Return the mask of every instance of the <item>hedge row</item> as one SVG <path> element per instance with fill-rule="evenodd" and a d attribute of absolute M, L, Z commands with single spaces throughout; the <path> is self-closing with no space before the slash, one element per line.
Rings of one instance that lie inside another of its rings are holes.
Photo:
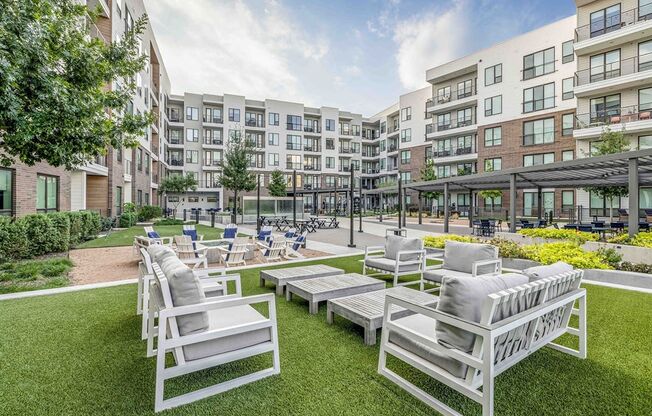
<path fill-rule="evenodd" d="M 99 214 L 87 211 L 79 212 L 60 212 L 48 214 L 34 214 L 15 219 L 7 217 L 0 217 L 0 262 L 30 258 L 50 253 L 64 252 L 82 242 L 96 237 L 101 229 L 101 218 Z"/>

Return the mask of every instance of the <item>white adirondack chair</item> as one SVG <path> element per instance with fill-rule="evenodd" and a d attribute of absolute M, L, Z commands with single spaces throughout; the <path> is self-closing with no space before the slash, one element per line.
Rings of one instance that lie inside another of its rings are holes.
<path fill-rule="evenodd" d="M 156 281 L 156 290 L 161 303 L 159 311 L 158 342 L 156 353 L 155 411 L 157 412 L 193 402 L 280 373 L 280 365 L 275 305 L 275 295 L 268 294 L 245 297 L 238 297 L 239 293 L 183 306 L 175 306 L 172 300 L 171 289 L 166 278 L 158 264 L 153 264 Z M 171 398 L 165 398 L 165 384 L 167 380 L 249 357 L 272 352 L 272 366 L 265 369 Z M 208 324 L 205 330 L 182 335 L 183 326 L 178 319 L 190 319 L 192 316 L 207 320 Z M 267 318 L 251 306 L 255 304 L 267 304 Z M 166 352 L 172 352 L 175 364 L 166 368 Z"/>
<path fill-rule="evenodd" d="M 284 252 L 282 256 L 288 259 L 300 258 L 304 258 L 304 255 L 298 252 L 302 245 L 305 245 L 308 232 L 304 231 L 302 234 L 295 238 L 286 240 L 286 248 Z"/>
<path fill-rule="evenodd" d="M 156 243 L 157 244 L 162 244 L 168 246 L 172 246 L 173 242 L 173 237 L 162 237 L 156 232 L 152 226 L 145 226 L 144 229 L 145 235 L 150 242 L 150 244 Z"/>
<path fill-rule="evenodd" d="M 220 261 L 224 263 L 226 267 L 242 265 L 246 265 L 245 257 L 249 250 L 250 242 L 249 237 L 235 237 L 233 243 L 229 244 L 229 246 L 220 246 L 216 248 L 220 256 Z"/>
<path fill-rule="evenodd" d="M 266 262 L 281 261 L 283 260 L 282 255 L 285 251 L 287 247 L 287 240 L 281 237 L 277 237 L 272 240 L 266 242 L 258 241 L 257 242 L 262 254 L 262 257 Z"/>
<path fill-rule="evenodd" d="M 482 305 L 479 322 L 463 319 L 452 314 L 440 311 L 441 299 L 436 309 L 415 305 L 387 294 L 378 368 L 378 372 L 441 414 L 461 416 L 458 412 L 397 374 L 386 367 L 386 355 L 391 355 L 477 402 L 482 405 L 483 416 L 492 416 L 494 404 L 494 379 L 500 374 L 543 347 L 547 346 L 582 359 L 586 358 L 587 350 L 586 311 L 586 290 L 579 287 L 583 274 L 583 270 L 574 270 L 487 295 Z M 441 333 L 435 329 L 438 322 L 454 329 L 458 337 L 461 332 L 471 336 L 470 341 L 471 350 L 467 352 L 438 342 Z M 575 350 L 553 342 L 565 333 L 579 338 L 579 349 Z M 396 306 L 407 309 L 415 314 L 404 318 L 392 319 L 391 309 Z M 579 326 L 575 328 L 568 325 L 571 315 L 579 316 Z M 484 277 L 461 277 L 451 279 L 483 279 Z M 580 304 L 578 309 L 573 308 L 576 301 Z M 449 277 L 443 281 L 445 289 Z"/>
<path fill-rule="evenodd" d="M 175 242 L 177 255 L 184 264 L 192 265 L 194 270 L 202 264 L 204 268 L 208 268 L 207 254 L 206 256 L 207 247 L 197 248 L 195 243 L 190 236 L 183 235 L 181 236 L 175 236 L 174 239 Z"/>

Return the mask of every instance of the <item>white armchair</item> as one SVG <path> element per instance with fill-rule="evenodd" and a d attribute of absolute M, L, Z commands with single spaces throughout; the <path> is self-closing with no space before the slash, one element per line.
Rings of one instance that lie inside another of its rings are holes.
<path fill-rule="evenodd" d="M 410 239 L 402 237 L 390 235 L 386 237 L 386 241 L 384 246 L 370 246 L 365 248 L 365 256 L 363 266 L 363 274 L 367 275 L 369 270 L 376 271 L 372 274 L 389 274 L 393 275 L 393 285 L 397 286 L 412 285 L 420 282 L 422 274 L 425 268 L 425 253 L 422 240 L 418 239 Z M 400 282 L 397 280 L 401 276 L 409 275 L 420 274 L 420 280 L 416 281 Z"/>

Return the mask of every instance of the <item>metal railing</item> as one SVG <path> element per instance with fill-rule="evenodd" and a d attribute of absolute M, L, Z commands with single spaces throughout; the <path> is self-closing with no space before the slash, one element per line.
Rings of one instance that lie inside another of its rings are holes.
<path fill-rule="evenodd" d="M 175 137 L 171 137 L 168 139 L 168 143 L 172 145 L 182 145 L 184 144 L 184 140 L 181 138 Z"/>
<path fill-rule="evenodd" d="M 295 170 L 299 170 L 302 168 L 302 164 L 299 162 L 295 163 L 291 162 L 286 162 L 286 169 Z"/>
<path fill-rule="evenodd" d="M 265 125 L 264 121 L 257 120 L 252 118 L 245 120 L 245 125 L 248 127 L 252 127 L 263 128 L 266 126 Z"/>
<path fill-rule="evenodd" d="M 304 125 L 303 131 L 307 133 L 321 133 L 321 127 L 318 125 L 314 126 Z"/>
<path fill-rule="evenodd" d="M 448 120 L 440 122 L 438 120 L 435 126 L 437 132 L 444 131 L 457 128 L 470 126 L 476 124 L 476 118 L 475 114 L 470 115 L 472 116 L 461 118 L 452 118 Z"/>
<path fill-rule="evenodd" d="M 222 117 L 218 117 L 214 116 L 210 118 L 209 118 L 204 115 L 203 118 L 203 122 L 218 124 L 222 124 L 223 122 L 223 121 Z"/>
<path fill-rule="evenodd" d="M 301 143 L 294 143 L 288 142 L 286 145 L 286 149 L 289 150 L 301 151 L 302 147 Z"/>
<path fill-rule="evenodd" d="M 614 32 L 629 26 L 650 20 L 652 17 L 652 4 L 647 4 L 641 7 L 625 11 L 595 22 L 575 28 L 575 42 L 579 42 L 609 33 Z"/>
<path fill-rule="evenodd" d="M 445 104 L 456 101 L 462 99 L 474 96 L 477 94 L 477 89 L 474 83 L 471 86 L 466 88 L 453 90 L 449 92 L 445 93 L 441 93 L 434 96 L 426 101 L 426 109 L 430 107 Z"/>
<path fill-rule="evenodd" d="M 205 145 L 223 145 L 223 141 L 220 137 L 220 139 L 213 138 L 208 140 L 205 139 L 204 142 Z"/>
<path fill-rule="evenodd" d="M 286 123 L 286 129 L 289 130 L 297 131 L 301 131 L 303 127 L 302 124 L 296 123 Z"/>
<path fill-rule="evenodd" d="M 457 156 L 471 154 L 476 152 L 475 145 L 471 144 L 473 145 L 467 146 L 459 146 L 437 147 L 433 148 L 433 155 L 436 157 L 444 157 Z"/>
<path fill-rule="evenodd" d="M 380 151 L 379 150 L 371 151 L 367 151 L 363 149 L 362 152 L 362 156 L 365 157 L 375 157 L 380 155 Z"/>
<path fill-rule="evenodd" d="M 645 54 L 602 65 L 597 65 L 586 69 L 580 70 L 575 73 L 575 86 L 580 86 L 602 81 L 649 70 L 652 70 L 652 53 Z"/>
<path fill-rule="evenodd" d="M 304 164 L 303 169 L 307 171 L 321 171 L 321 165 L 319 164 Z"/>
<path fill-rule="evenodd" d="M 642 108 L 636 105 L 622 108 L 611 108 L 595 112 L 580 114 L 576 115 L 576 124 L 575 128 L 578 129 L 597 127 L 605 125 L 626 123 L 631 122 L 652 119 L 652 103 Z"/>
<path fill-rule="evenodd" d="M 218 180 L 200 180 L 202 181 L 198 181 L 198 188 L 210 189 L 219 188 L 221 187 Z"/>
<path fill-rule="evenodd" d="M 321 152 L 321 147 L 317 145 L 311 145 L 313 146 L 308 145 L 304 145 L 303 151 L 316 152 Z"/>
<path fill-rule="evenodd" d="M 353 148 L 347 147 L 340 147 L 339 149 L 339 153 L 347 154 L 350 153 L 354 153 Z"/>
<path fill-rule="evenodd" d="M 169 165 L 174 166 L 183 166 L 184 164 L 184 160 L 182 159 L 175 159 L 171 158 L 168 163 Z"/>
<path fill-rule="evenodd" d="M 398 151 L 398 145 L 394 144 L 391 144 L 387 146 L 388 152 L 394 152 Z"/>
<path fill-rule="evenodd" d="M 213 166 L 214 167 L 220 167 L 223 165 L 223 161 L 221 160 L 214 160 L 210 161 L 206 160 L 204 163 L 204 166 L 207 167 Z"/>

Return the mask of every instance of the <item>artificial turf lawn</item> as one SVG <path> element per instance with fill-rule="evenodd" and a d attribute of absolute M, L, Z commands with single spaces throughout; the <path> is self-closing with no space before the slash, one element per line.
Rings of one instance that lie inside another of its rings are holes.
<path fill-rule="evenodd" d="M 0 363 L 0 414 L 135 414 L 153 414 L 155 359 L 145 357 L 146 343 L 140 340 L 140 317 L 135 315 L 136 285 L 129 285 L 57 295 L 0 302 Z M 427 415 L 436 413 L 416 399 L 376 373 L 379 347 L 364 347 L 361 328 L 338 317 L 331 327 L 325 320 L 325 305 L 321 305 L 319 315 L 309 315 L 306 302 L 297 298 L 290 303 L 276 296 L 281 359 L 281 374 L 162 414 L 200 415 Z M 652 407 L 652 308 L 652 295 L 586 284 L 588 292 L 588 359 L 581 360 L 545 347 L 498 377 L 496 382 L 495 409 L 497 415 L 649 415 Z M 271 363 L 271 357 L 262 356 L 180 378 L 167 392 L 186 392 L 188 386 L 203 387 L 215 380 L 242 374 L 243 369 L 259 369 Z M 481 415 L 480 406 L 391 359 L 390 367 L 435 394 L 464 414 Z M 274 287 L 258 288 L 258 268 L 241 272 L 244 294 L 272 293 Z M 318 261 L 353 272 L 361 271 L 360 256 Z M 571 338 L 560 341 L 574 347 Z"/>
<path fill-rule="evenodd" d="M 133 244 L 135 236 L 144 236 L 144 231 L 143 226 L 134 226 L 124 230 L 113 231 L 107 236 L 84 242 L 75 248 L 94 248 L 105 247 L 128 246 Z M 221 228 L 213 228 L 200 224 L 196 226 L 199 235 L 204 235 L 205 240 L 218 239 L 223 232 Z M 182 234 L 182 225 L 164 225 L 162 226 L 153 226 L 160 236 L 168 237 Z"/>

